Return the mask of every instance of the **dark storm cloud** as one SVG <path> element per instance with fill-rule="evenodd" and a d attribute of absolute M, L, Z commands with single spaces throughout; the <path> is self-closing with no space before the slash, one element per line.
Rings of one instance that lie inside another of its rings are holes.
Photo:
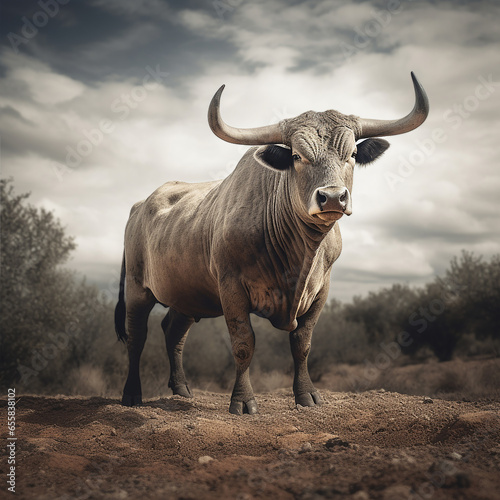
<path fill-rule="evenodd" d="M 58 13 L 39 29 L 36 35 L 25 43 L 12 43 L 8 37 L 9 32 L 21 36 L 25 20 L 31 21 L 35 13 L 41 10 L 37 3 L 21 1 L 9 3 L 2 8 L 2 42 L 5 47 L 28 54 L 49 65 L 57 72 L 91 85 L 107 79 L 136 77 L 144 72 L 144 67 L 158 64 L 171 75 L 169 85 L 176 85 L 184 79 L 200 72 L 206 62 L 215 59 L 230 59 L 234 54 L 234 48 L 223 40 L 208 40 L 178 23 L 175 2 L 150 2 L 145 10 L 141 10 L 141 2 L 70 2 L 66 5 L 61 5 Z M 182 8 L 198 8 L 202 6 L 202 2 L 183 2 Z M 205 9 L 211 16 L 218 17 L 214 7 L 205 5 Z"/>

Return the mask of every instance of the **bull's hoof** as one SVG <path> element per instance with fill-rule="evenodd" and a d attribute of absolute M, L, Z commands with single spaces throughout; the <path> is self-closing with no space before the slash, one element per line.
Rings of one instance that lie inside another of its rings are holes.
<path fill-rule="evenodd" d="M 186 384 L 182 384 L 184 385 L 179 385 L 171 387 L 174 395 L 179 395 L 186 398 L 191 398 L 193 397 L 189 388 Z"/>
<path fill-rule="evenodd" d="M 133 406 L 138 406 L 142 405 L 142 395 L 133 395 L 123 394 L 121 405 L 130 407 Z"/>
<path fill-rule="evenodd" d="M 246 402 L 231 400 L 229 411 L 232 414 L 239 415 L 248 414 L 253 415 L 258 413 L 258 408 L 255 399 L 252 399 Z"/>
<path fill-rule="evenodd" d="M 295 396 L 295 401 L 296 405 L 299 405 L 305 407 L 312 407 L 318 405 L 322 405 L 323 402 L 319 392 L 317 391 L 310 393 L 302 393 Z"/>

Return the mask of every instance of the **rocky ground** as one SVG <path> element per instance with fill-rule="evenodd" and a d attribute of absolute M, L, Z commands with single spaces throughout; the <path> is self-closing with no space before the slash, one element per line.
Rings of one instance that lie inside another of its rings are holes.
<path fill-rule="evenodd" d="M 351 498 L 355 500 L 380 499 L 500 499 L 500 403 L 486 400 L 479 402 L 451 401 L 403 395 L 382 390 L 359 393 L 322 392 L 325 404 L 317 408 L 295 407 L 291 392 L 283 391 L 257 395 L 260 415 L 238 417 L 228 413 L 229 395 L 196 391 L 192 400 L 173 397 L 147 400 L 140 408 L 124 408 L 114 399 L 96 398 L 21 396 L 17 404 L 16 498 L 50 500 L 59 498 L 160 499 L 282 499 Z M 6 449 L 3 445 L 2 476 L 7 464 Z M 5 482 L 0 497 L 9 498 Z M 2 425 L 2 440 L 6 442 L 5 427 Z"/>

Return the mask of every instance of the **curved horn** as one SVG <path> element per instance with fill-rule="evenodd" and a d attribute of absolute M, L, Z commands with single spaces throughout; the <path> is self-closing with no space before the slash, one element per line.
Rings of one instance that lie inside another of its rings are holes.
<path fill-rule="evenodd" d="M 222 120 L 220 113 L 220 97 L 226 85 L 222 85 L 213 97 L 208 110 L 208 120 L 210 127 L 214 134 L 223 140 L 234 144 L 249 145 L 280 144 L 284 142 L 279 124 L 275 124 L 267 126 L 247 129 L 235 128 L 228 125 Z"/>
<path fill-rule="evenodd" d="M 411 76 L 413 82 L 415 94 L 415 104 L 413 110 L 406 116 L 398 120 L 390 120 L 360 119 L 361 128 L 361 132 L 358 139 L 380 136 L 386 136 L 402 134 L 413 130 L 422 124 L 428 116 L 429 110 L 429 105 L 428 98 L 425 91 L 412 71 Z"/>

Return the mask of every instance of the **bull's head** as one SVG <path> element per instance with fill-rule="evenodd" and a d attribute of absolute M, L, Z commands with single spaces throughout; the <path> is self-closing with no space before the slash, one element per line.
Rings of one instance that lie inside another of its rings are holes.
<path fill-rule="evenodd" d="M 249 129 L 234 128 L 225 124 L 220 115 L 220 99 L 224 86 L 219 89 L 211 101 L 208 114 L 211 130 L 220 138 L 231 143 L 262 146 L 255 151 L 255 159 L 264 166 L 276 170 L 287 171 L 290 189 L 294 195 L 291 200 L 295 209 L 305 221 L 321 226 L 329 226 L 345 214 L 352 214 L 351 191 L 355 164 L 365 165 L 379 158 L 390 145 L 387 141 L 375 137 L 403 134 L 416 128 L 424 122 L 429 112 L 429 103 L 425 92 L 415 76 L 411 72 L 415 93 L 415 104 L 413 109 L 406 117 L 396 120 L 379 120 L 365 119 L 331 110 L 323 112 L 306 112 L 295 118 L 283 120 L 277 124 Z"/>

